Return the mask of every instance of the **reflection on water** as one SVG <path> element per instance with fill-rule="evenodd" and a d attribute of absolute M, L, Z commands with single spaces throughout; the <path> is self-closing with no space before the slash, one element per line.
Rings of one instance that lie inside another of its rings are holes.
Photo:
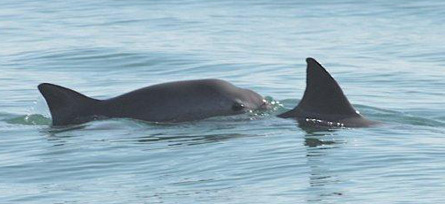
<path fill-rule="evenodd" d="M 341 176 L 337 173 L 330 170 L 330 166 L 333 165 L 330 160 L 329 154 L 332 149 L 339 148 L 346 143 L 344 140 L 339 139 L 336 130 L 323 129 L 312 127 L 300 127 L 307 133 L 304 137 L 304 145 L 306 146 L 307 154 L 306 153 L 307 163 L 310 169 L 309 174 L 309 190 L 311 193 L 306 201 L 309 203 L 316 203 L 331 199 L 332 196 L 341 196 L 345 194 L 342 189 L 338 189 L 338 184 L 343 182 Z"/>

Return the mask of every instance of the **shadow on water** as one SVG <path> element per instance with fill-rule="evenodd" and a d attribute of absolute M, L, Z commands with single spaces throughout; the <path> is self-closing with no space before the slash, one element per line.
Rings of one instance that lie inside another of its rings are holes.
<path fill-rule="evenodd" d="M 340 177 L 341 176 L 330 170 L 331 160 L 329 157 L 329 152 L 334 149 L 342 147 L 347 141 L 339 137 L 338 133 L 336 132 L 343 129 L 330 129 L 326 127 L 320 127 L 306 126 L 299 124 L 298 125 L 301 129 L 306 132 L 304 139 L 304 145 L 307 151 L 306 158 L 307 156 L 307 164 L 309 168 L 309 191 L 311 194 L 307 199 L 307 203 L 317 203 L 328 200 L 333 196 L 341 196 L 345 193 L 340 189 L 336 188 L 335 185 L 342 182 Z"/>
<path fill-rule="evenodd" d="M 149 144 L 162 142 L 169 146 L 189 146 L 228 141 L 233 139 L 262 136 L 255 134 L 249 134 L 250 131 L 244 129 L 251 126 L 246 124 L 256 121 L 254 120 L 250 120 L 249 117 L 243 116 L 236 116 L 232 117 L 221 117 L 195 122 L 190 122 L 175 124 L 157 124 L 141 122 L 144 126 L 141 127 L 147 131 L 139 131 L 144 133 L 144 135 L 135 137 L 128 139 L 132 142 Z"/>
<path fill-rule="evenodd" d="M 239 138 L 256 137 L 262 135 L 250 134 L 244 134 L 249 131 L 244 129 L 251 127 L 245 124 L 253 121 L 238 117 L 231 120 L 226 118 L 212 119 L 204 121 L 172 124 L 173 123 L 152 123 L 129 119 L 112 119 L 92 121 L 84 124 L 59 127 L 48 126 L 39 130 L 49 141 L 56 142 L 58 146 L 63 144 L 72 138 L 79 137 L 79 140 L 95 142 L 107 142 L 118 143 L 127 145 L 138 144 L 149 144 L 156 148 L 180 146 L 189 146 L 220 142 Z"/>
<path fill-rule="evenodd" d="M 88 124 L 82 124 L 80 125 L 75 125 L 59 127 L 48 126 L 48 127 L 40 129 L 39 131 L 42 135 L 46 137 L 46 138 L 49 142 L 53 143 L 53 146 L 64 146 L 69 138 L 74 138 L 78 136 L 77 134 L 72 134 L 77 130 L 82 130 L 86 128 Z"/>
<path fill-rule="evenodd" d="M 255 137 L 261 135 L 257 135 L 241 134 L 237 133 L 225 134 L 224 133 L 220 134 L 196 135 L 188 135 L 178 136 L 164 135 L 160 134 L 154 135 L 143 136 L 136 140 L 139 143 L 146 143 L 148 144 L 158 142 L 166 142 L 168 146 L 181 146 L 185 145 L 188 146 L 199 145 L 203 144 L 219 142 L 240 138 Z"/>
<path fill-rule="evenodd" d="M 65 126 L 59 127 L 53 127 L 51 126 L 46 129 L 44 129 L 44 133 L 45 132 L 52 136 L 56 136 L 57 134 L 72 131 L 77 130 L 81 130 L 86 128 L 88 126 L 85 124 L 82 124 L 78 125 Z"/>

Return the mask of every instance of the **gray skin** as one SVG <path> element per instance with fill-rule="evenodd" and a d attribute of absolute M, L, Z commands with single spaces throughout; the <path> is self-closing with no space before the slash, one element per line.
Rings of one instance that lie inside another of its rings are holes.
<path fill-rule="evenodd" d="M 318 126 L 341 127 L 368 127 L 378 124 L 378 122 L 369 120 L 362 116 L 350 103 L 340 87 L 333 77 L 326 71 L 326 69 L 313 58 L 306 58 L 307 66 L 307 83 L 305 92 L 301 101 L 295 108 L 277 116 L 284 118 L 295 118 L 301 125 L 308 126 Z"/>
<path fill-rule="evenodd" d="M 152 122 L 161 122 L 170 123 L 192 121 L 218 116 L 225 116 L 242 114 L 252 110 L 262 110 L 266 109 L 270 106 L 263 97 L 254 91 L 237 87 L 226 81 L 215 79 L 204 79 L 202 80 L 195 80 L 171 82 L 151 86 L 143 88 L 106 100 L 101 100 L 93 99 L 72 90 L 56 85 L 45 83 L 39 85 L 38 88 L 46 100 L 51 113 L 54 126 L 78 124 L 84 123 L 95 119 L 108 118 L 129 118 Z"/>

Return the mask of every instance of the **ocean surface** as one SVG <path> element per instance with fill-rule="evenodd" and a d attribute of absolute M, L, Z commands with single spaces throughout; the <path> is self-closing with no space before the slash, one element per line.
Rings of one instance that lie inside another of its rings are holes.
<path fill-rule="evenodd" d="M 437 0 L 314 1 L 286 0 L 206 1 L 202 0 L 160 1 L 128 0 L 64 1 L 5 0 L 0 3 L 0 203 L 72 204 L 99 203 L 222 203 L 226 204 L 349 203 L 445 203 L 445 1 Z M 221 78 L 238 86 L 256 91 L 275 103 L 273 112 L 257 116 L 249 115 L 213 118 L 201 121 L 167 125 L 153 124 L 127 119 L 115 119 L 95 121 L 82 125 L 59 128 L 51 127 L 51 118 L 46 104 L 36 87 L 39 83 L 48 82 L 68 87 L 95 98 L 106 99 L 146 86 L 164 82 L 203 78 Z M 293 108 L 302 97 L 305 87 L 306 57 L 315 57 L 336 78 L 351 102 L 367 118 L 383 122 L 380 126 L 369 128 L 318 130 L 302 128 L 293 119 L 278 119 L 275 115 Z"/>

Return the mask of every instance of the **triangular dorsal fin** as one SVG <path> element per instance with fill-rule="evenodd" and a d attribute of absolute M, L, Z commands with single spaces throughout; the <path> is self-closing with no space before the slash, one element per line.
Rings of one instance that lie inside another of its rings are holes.
<path fill-rule="evenodd" d="M 359 116 L 358 112 L 353 107 L 348 100 L 340 87 L 333 77 L 326 71 L 326 69 L 313 58 L 306 58 L 307 66 L 307 74 L 306 89 L 302 99 L 296 108 L 279 116 L 284 118 L 293 117 L 308 117 L 319 118 L 319 116 L 327 116 L 329 119 L 331 115 L 336 118 L 343 117 Z"/>
<path fill-rule="evenodd" d="M 51 113 L 52 118 L 52 122 L 54 126 L 77 124 L 90 120 L 95 114 L 97 104 L 100 100 L 93 99 L 86 96 L 70 89 L 56 85 L 47 83 L 43 83 L 38 85 L 38 89 L 44 97 L 47 103 Z"/>

